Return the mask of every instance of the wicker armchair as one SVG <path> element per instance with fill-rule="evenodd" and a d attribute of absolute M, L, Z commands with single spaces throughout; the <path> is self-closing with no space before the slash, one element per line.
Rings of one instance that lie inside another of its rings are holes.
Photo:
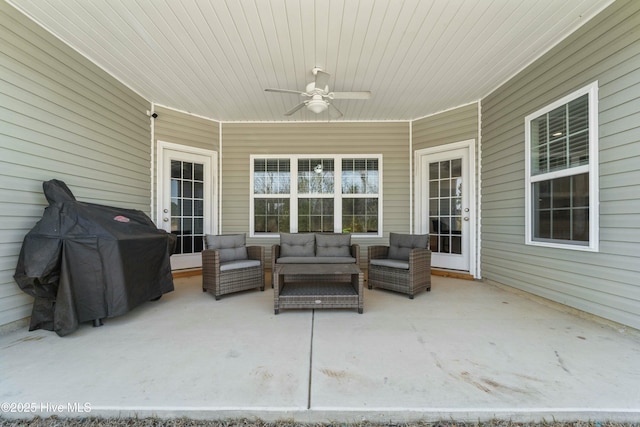
<path fill-rule="evenodd" d="M 202 252 L 202 283 L 203 291 L 212 290 L 217 301 L 222 295 L 245 290 L 257 288 L 264 292 L 264 248 L 260 246 L 246 246 L 244 233 L 234 235 L 205 235 L 205 248 Z"/>
<path fill-rule="evenodd" d="M 411 300 L 416 293 L 423 290 L 430 291 L 431 287 L 431 252 L 428 248 L 428 235 L 417 235 L 390 233 L 390 246 L 368 246 L 368 289 L 377 287 L 407 294 Z"/>

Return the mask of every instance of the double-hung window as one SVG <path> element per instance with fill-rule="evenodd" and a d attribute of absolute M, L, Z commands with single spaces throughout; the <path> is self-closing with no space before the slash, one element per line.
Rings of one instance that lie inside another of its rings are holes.
<path fill-rule="evenodd" d="M 329 158 L 317 159 L 302 158 L 297 160 L 297 232 L 333 232 L 335 220 L 335 185 L 336 171 L 334 159 Z"/>
<path fill-rule="evenodd" d="M 381 227 L 381 155 L 333 155 L 311 156 L 298 156 L 252 156 L 251 234 L 256 236 L 274 234 L 282 232 L 346 232 L 356 234 L 381 236 L 382 232 Z"/>
<path fill-rule="evenodd" d="M 380 205 L 379 200 L 379 162 L 377 158 L 370 159 L 343 158 L 342 163 L 342 230 L 347 232 L 379 234 L 379 224 Z"/>
<path fill-rule="evenodd" d="M 290 159 L 262 159 L 256 159 L 252 162 L 253 192 L 253 228 L 259 233 L 270 233 L 289 232 L 290 219 L 291 170 Z"/>
<path fill-rule="evenodd" d="M 597 86 L 596 82 L 569 95 L 525 118 L 526 172 L 526 244 L 596 251 L 598 248 L 598 181 Z"/>

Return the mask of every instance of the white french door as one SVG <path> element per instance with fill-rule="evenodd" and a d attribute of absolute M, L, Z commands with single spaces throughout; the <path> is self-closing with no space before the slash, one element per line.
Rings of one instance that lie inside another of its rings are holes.
<path fill-rule="evenodd" d="M 216 164 L 216 152 L 158 141 L 158 209 L 157 220 L 159 227 L 177 236 L 177 248 L 171 259 L 172 270 L 201 267 L 202 263 L 203 237 L 207 234 L 215 234 L 215 199 L 214 195 L 215 183 L 214 169 Z"/>
<path fill-rule="evenodd" d="M 464 271 L 475 275 L 475 262 L 476 256 L 474 247 L 475 237 L 475 208 L 474 140 L 416 151 L 416 166 L 418 173 L 416 184 L 416 211 L 416 233 L 429 234 L 432 254 L 432 267 Z"/>

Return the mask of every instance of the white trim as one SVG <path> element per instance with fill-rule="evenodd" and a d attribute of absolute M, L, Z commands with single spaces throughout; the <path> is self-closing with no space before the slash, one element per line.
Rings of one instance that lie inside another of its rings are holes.
<path fill-rule="evenodd" d="M 476 204 L 477 208 L 476 224 L 476 271 L 475 278 L 482 278 L 482 270 L 481 266 L 482 256 L 482 191 L 478 191 Z M 477 181 L 476 185 L 478 190 L 482 188 L 482 112 L 481 99 L 478 103 L 478 128 L 477 157 L 475 168 L 477 168 L 476 173 Z"/>
<path fill-rule="evenodd" d="M 216 151 L 189 146 L 159 140 L 156 141 L 157 149 L 157 159 L 156 164 L 157 170 L 156 191 L 158 195 L 156 205 L 156 225 L 160 228 L 166 229 L 163 219 L 163 207 L 160 202 L 163 198 L 165 188 L 161 178 L 164 176 L 165 169 L 164 160 L 166 150 L 181 152 L 187 155 L 194 155 L 208 158 L 208 162 L 209 168 L 214 169 L 218 163 L 218 154 Z M 217 188 L 217 171 L 210 170 L 205 172 L 205 191 L 212 203 L 205 205 L 205 218 L 209 218 L 203 225 L 205 234 L 217 234 L 218 227 L 215 218 L 215 213 L 217 212 L 218 202 L 215 192 Z M 182 266 L 185 260 L 180 260 L 180 255 L 172 255 L 172 268 L 190 268 Z M 206 176 L 211 176 L 212 183 L 207 181 Z"/>
<path fill-rule="evenodd" d="M 477 204 L 476 195 L 476 139 L 463 140 L 464 141 L 427 148 L 415 151 L 415 163 L 418 174 L 416 177 L 415 193 L 416 197 L 415 209 L 415 218 L 423 218 L 424 213 L 423 210 L 424 201 L 422 197 L 425 178 L 422 174 L 422 162 L 425 157 L 457 150 L 466 150 L 468 155 L 468 163 L 465 171 L 468 176 L 468 180 L 467 185 L 468 189 L 469 217 L 469 234 L 468 232 L 469 242 L 468 255 L 469 273 L 475 278 L 479 278 L 477 267 L 478 252 L 476 251 L 478 230 L 477 223 L 479 218 L 475 208 Z M 417 219 L 414 226 L 414 233 L 428 233 L 428 230 L 425 232 L 421 223 Z"/>
<path fill-rule="evenodd" d="M 525 132 L 525 244 L 534 246 L 549 247 L 583 251 L 590 251 L 595 252 L 599 251 L 599 163 L 598 154 L 599 150 L 598 131 L 598 81 L 595 81 L 526 116 L 524 120 Z M 584 95 L 588 95 L 589 115 L 589 164 L 541 174 L 535 176 L 531 176 L 531 121 Z M 572 176 L 585 173 L 589 173 L 589 244 L 572 243 L 562 243 L 562 241 L 542 241 L 533 239 L 532 190 L 532 183 L 563 177 Z"/>
<path fill-rule="evenodd" d="M 427 114 L 427 115 L 411 119 L 412 122 L 439 115 L 447 112 L 452 111 L 480 102 L 480 99 L 478 99 L 467 103 L 458 105 L 454 107 L 449 108 L 435 112 Z"/>
<path fill-rule="evenodd" d="M 152 101 L 150 104 L 150 110 L 147 112 L 149 117 L 150 123 L 150 152 L 151 150 L 150 157 L 150 214 L 152 221 L 157 222 L 155 217 L 156 213 L 155 204 L 155 179 L 154 172 L 156 171 L 155 162 L 156 164 L 155 152 L 156 154 L 155 145 L 155 121 L 153 117 L 151 117 L 154 111 L 154 105 Z"/>
<path fill-rule="evenodd" d="M 218 168 L 217 172 L 218 176 L 218 200 L 222 201 L 223 175 L 223 133 L 222 129 L 223 123 L 219 122 L 219 147 Z M 222 227 L 222 203 L 218 203 L 218 218 L 217 229 L 221 234 L 223 232 Z"/>
<path fill-rule="evenodd" d="M 218 153 L 215 151 L 194 147 L 158 140 L 156 144 L 158 149 L 157 152 L 157 170 L 156 191 L 158 195 L 157 200 L 160 201 L 160 195 L 164 191 L 163 184 L 160 179 L 164 173 L 164 168 L 163 159 L 165 150 L 169 150 L 176 151 L 203 156 L 211 159 L 211 165 L 218 165 L 217 161 Z M 218 199 L 215 195 L 215 189 L 217 189 L 217 177 L 215 171 L 211 171 L 211 175 L 214 182 L 210 186 L 209 196 L 212 202 L 209 210 L 210 214 L 210 222 L 204 224 L 206 234 L 216 234 L 218 228 L 216 223 L 213 219 L 213 213 L 217 212 Z M 162 219 L 162 207 L 159 202 L 156 202 L 156 215 L 157 213 L 156 223 L 159 228 L 162 228 L 161 217 Z"/>
<path fill-rule="evenodd" d="M 414 157 L 413 148 L 412 129 L 413 131 L 413 122 L 409 122 L 409 166 L 413 163 L 412 161 Z M 409 230 L 413 230 L 414 225 L 413 204 L 414 198 L 409 196 Z M 411 167 L 408 172 L 409 174 L 409 189 L 414 188 L 414 182 L 413 178 L 416 171 L 411 172 Z"/>
<path fill-rule="evenodd" d="M 230 120 L 220 121 L 220 123 L 235 124 L 307 124 L 311 123 L 314 124 L 323 123 L 330 124 L 353 123 L 407 123 L 413 121 L 412 119 L 400 120 L 401 119 L 388 120 L 384 120 L 341 120 L 337 121 L 315 120 L 276 120 L 240 120 L 234 121 Z"/>
<path fill-rule="evenodd" d="M 564 177 L 573 176 L 578 174 L 587 173 L 591 170 L 588 164 L 580 166 L 555 171 L 529 177 L 529 181 L 532 183 L 550 180 Z"/>
<path fill-rule="evenodd" d="M 530 114 L 525 117 L 525 121 L 529 122 L 530 121 L 559 107 L 563 106 L 567 104 L 573 100 L 578 98 L 586 94 L 590 94 L 589 101 L 592 102 L 591 95 L 597 95 L 598 90 L 598 80 L 592 83 L 573 92 L 538 110 Z M 589 106 L 591 107 L 591 102 Z"/>
<path fill-rule="evenodd" d="M 480 97 L 480 99 L 486 99 L 503 86 L 514 79 L 519 74 L 530 67 L 562 43 L 570 36 L 574 34 L 583 26 L 615 2 L 615 0 L 607 0 L 604 4 L 600 4 L 597 8 L 593 9 L 590 14 L 586 15 L 580 16 L 578 20 L 579 24 L 574 27 L 568 27 L 569 31 L 562 37 L 557 38 L 555 42 L 551 44 L 541 51 L 540 51 L 538 55 L 528 61 L 523 63 L 521 67 L 511 74 L 505 77 L 503 81 L 499 83 L 493 88 Z"/>
<path fill-rule="evenodd" d="M 290 229 L 292 233 L 298 231 L 298 222 L 297 201 L 299 197 L 297 191 L 297 164 L 299 159 L 308 159 L 313 158 L 334 160 L 335 167 L 334 186 L 334 194 L 304 194 L 305 197 L 310 196 L 317 198 L 330 198 L 334 201 L 334 232 L 341 232 L 342 227 L 341 216 L 335 213 L 342 211 L 342 200 L 346 198 L 378 198 L 378 233 L 351 233 L 354 237 L 365 238 L 377 238 L 383 236 L 383 154 L 367 154 L 258 154 L 249 156 L 249 169 L 250 173 L 249 188 L 249 237 L 277 237 L 279 233 L 264 233 L 256 234 L 254 220 L 254 201 L 255 197 L 278 198 L 288 198 L 290 202 Z M 378 194 L 363 194 L 343 195 L 341 191 L 342 169 L 342 159 L 376 159 L 378 163 Z M 255 159 L 285 159 L 290 160 L 290 192 L 285 194 L 273 194 L 269 195 L 259 194 L 254 194 L 254 163 Z"/>
<path fill-rule="evenodd" d="M 155 106 L 170 110 L 177 112 L 206 120 L 215 122 L 220 123 L 220 121 L 209 117 L 194 113 L 176 108 L 161 104 L 156 103 Z"/>
<path fill-rule="evenodd" d="M 87 60 L 110 77 L 134 93 L 141 98 L 148 102 L 151 102 L 149 98 L 127 83 L 118 77 L 118 73 L 113 72 L 95 60 L 85 52 L 79 50 L 75 47 L 73 42 L 70 42 L 52 31 L 15 2 L 14 0 L 6 0 L 7 3 L 33 22 L 40 28 L 56 39 L 60 41 L 68 48 L 75 52 L 81 57 Z"/>

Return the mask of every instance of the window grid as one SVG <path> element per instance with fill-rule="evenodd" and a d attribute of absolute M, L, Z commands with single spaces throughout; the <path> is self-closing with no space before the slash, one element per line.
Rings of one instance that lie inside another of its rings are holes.
<path fill-rule="evenodd" d="M 589 163 L 589 155 L 588 151 L 589 141 L 588 95 L 586 94 L 579 98 L 538 117 L 532 120 L 532 167 L 533 175 L 537 175 L 587 164 Z"/>
<path fill-rule="evenodd" d="M 297 175 L 298 194 L 333 194 L 335 177 L 334 163 L 333 159 L 300 159 L 298 162 L 298 177 Z"/>
<path fill-rule="evenodd" d="M 377 198 L 347 198 L 342 200 L 342 232 L 347 233 L 377 233 L 379 228 L 378 219 L 378 213 L 379 207 Z"/>
<path fill-rule="evenodd" d="M 344 195 L 351 194 L 377 194 L 379 182 L 378 159 L 342 159 L 342 192 Z"/>
<path fill-rule="evenodd" d="M 334 228 L 334 200 L 331 198 L 298 198 L 298 232 L 333 232 Z"/>
<path fill-rule="evenodd" d="M 260 234 L 284 232 L 330 232 L 337 231 L 380 235 L 380 183 L 379 158 L 331 155 L 319 157 L 296 157 L 262 158 L 256 157 L 252 159 L 253 173 L 252 213 L 253 233 Z M 296 171 L 294 175 L 290 174 L 292 170 Z"/>
<path fill-rule="evenodd" d="M 534 183 L 534 195 L 536 203 L 534 207 L 534 220 L 535 236 L 540 239 L 576 241 L 589 242 L 589 222 L 588 173 L 538 182 Z"/>
<path fill-rule="evenodd" d="M 260 233 L 272 233 L 289 232 L 290 216 L 290 200 L 287 198 L 256 198 L 254 201 L 254 231 Z"/>
<path fill-rule="evenodd" d="M 200 253 L 203 249 L 204 225 L 204 164 L 175 160 L 171 160 L 171 181 L 170 185 L 171 197 L 171 232 L 177 236 L 176 253 L 183 254 Z"/>
<path fill-rule="evenodd" d="M 526 130 L 527 180 L 526 194 L 527 244 L 535 244 L 573 249 L 598 250 L 597 219 L 598 215 L 597 196 L 597 82 L 565 97 L 525 119 Z"/>
<path fill-rule="evenodd" d="M 429 201 L 430 245 L 432 252 L 462 254 L 462 163 L 461 158 L 430 163 L 429 168 Z"/>
<path fill-rule="evenodd" d="M 379 229 L 378 214 L 380 208 L 377 197 L 369 197 L 378 194 L 379 184 L 379 163 L 377 159 L 344 158 L 342 162 L 342 232 L 349 233 L 377 233 Z"/>
<path fill-rule="evenodd" d="M 290 194 L 290 161 L 287 159 L 256 159 L 254 162 L 254 194 L 262 194 L 266 195 L 273 194 Z"/>

